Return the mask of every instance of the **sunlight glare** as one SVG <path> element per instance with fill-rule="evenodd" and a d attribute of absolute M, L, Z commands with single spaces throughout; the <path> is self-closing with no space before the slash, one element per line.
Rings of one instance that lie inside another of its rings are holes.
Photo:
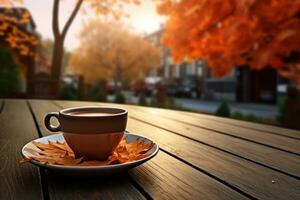
<path fill-rule="evenodd" d="M 156 11 L 156 7 L 154 3 L 152 1 L 146 0 L 147 1 L 143 1 L 141 5 L 137 7 L 138 6 L 129 6 L 128 10 L 130 14 L 130 17 L 129 22 L 132 27 L 134 31 L 142 34 L 147 33 L 151 33 L 159 29 L 161 24 L 165 21 L 164 17 L 159 15 Z"/>
<path fill-rule="evenodd" d="M 160 24 L 155 15 L 148 13 L 145 14 L 141 16 L 137 16 L 133 21 L 133 25 L 137 32 L 142 33 L 150 33 L 159 29 Z"/>

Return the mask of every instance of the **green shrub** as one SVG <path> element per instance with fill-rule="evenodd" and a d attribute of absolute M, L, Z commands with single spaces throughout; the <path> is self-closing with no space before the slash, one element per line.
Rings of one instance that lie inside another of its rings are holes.
<path fill-rule="evenodd" d="M 84 98 L 85 100 L 94 101 L 106 102 L 107 100 L 107 94 L 105 89 L 106 84 L 105 81 L 99 81 L 98 83 L 91 85 L 90 86 L 86 88 L 86 93 L 84 94 Z"/>
<path fill-rule="evenodd" d="M 168 97 L 167 93 L 166 92 L 166 86 L 161 84 L 158 84 L 156 87 L 157 91 L 155 95 L 154 94 L 154 98 L 150 101 L 149 106 L 156 107 L 164 108 L 169 109 L 179 110 L 186 111 L 191 111 L 188 109 L 186 109 L 181 106 L 181 105 L 176 102 L 174 98 Z"/>
<path fill-rule="evenodd" d="M 238 119 L 239 120 L 243 120 L 244 118 L 244 116 L 241 112 L 237 111 L 233 113 L 232 112 L 231 118 Z"/>
<path fill-rule="evenodd" d="M 96 101 L 100 101 L 103 102 L 107 101 L 106 93 L 105 88 L 105 83 L 103 82 L 99 82 L 99 83 L 95 89 L 92 96 L 93 96 L 92 100 Z"/>
<path fill-rule="evenodd" d="M 20 80 L 20 74 L 21 74 L 20 70 L 20 66 L 18 63 L 16 58 L 11 50 L 7 48 L 0 48 L 0 95 L 2 96 L 6 96 L 19 92 L 21 83 Z"/>
<path fill-rule="evenodd" d="M 144 94 L 142 94 L 139 96 L 139 100 L 138 104 L 142 106 L 147 106 L 148 105 L 147 102 L 146 98 Z"/>
<path fill-rule="evenodd" d="M 97 101 L 106 102 L 107 101 L 105 91 L 103 89 L 99 88 L 96 93 L 95 100 Z"/>
<path fill-rule="evenodd" d="M 234 112 L 231 116 L 231 118 L 233 118 L 239 120 L 247 121 L 252 122 L 261 123 L 263 121 L 262 118 L 258 117 L 253 114 L 249 114 L 245 115 L 238 111 Z"/>
<path fill-rule="evenodd" d="M 276 117 L 277 121 L 282 125 L 285 123 L 286 119 L 286 110 L 287 98 L 288 97 L 284 96 L 279 98 L 276 106 L 277 106 L 278 115 Z"/>
<path fill-rule="evenodd" d="M 182 109 L 182 106 L 175 101 L 174 98 L 170 98 L 171 97 L 167 98 L 167 99 L 164 105 L 162 106 L 165 108 L 180 110 Z"/>
<path fill-rule="evenodd" d="M 120 92 L 116 93 L 114 102 L 117 103 L 121 103 L 122 104 L 126 103 L 126 99 L 124 95 Z"/>
<path fill-rule="evenodd" d="M 155 98 L 151 98 L 148 104 L 149 107 L 158 107 L 156 106 L 156 102 Z"/>
<path fill-rule="evenodd" d="M 66 100 L 78 100 L 78 97 L 77 90 L 74 86 L 73 84 L 66 84 L 62 86 L 60 90 L 60 98 Z"/>
<path fill-rule="evenodd" d="M 262 118 L 259 117 L 254 115 L 255 114 L 247 114 L 249 115 L 245 115 L 244 118 L 245 121 L 253 122 L 260 123 L 263 121 Z"/>
<path fill-rule="evenodd" d="M 167 99 L 163 102 L 157 103 L 157 100 L 156 99 L 152 99 L 148 105 L 148 106 L 152 107 L 156 107 L 170 109 L 184 111 L 192 111 L 186 108 L 182 107 L 182 105 L 178 103 L 173 99 L 175 98 L 165 98 Z"/>
<path fill-rule="evenodd" d="M 225 117 L 230 117 L 230 109 L 227 103 L 226 102 L 222 102 L 221 104 L 215 113 L 216 116 Z"/>

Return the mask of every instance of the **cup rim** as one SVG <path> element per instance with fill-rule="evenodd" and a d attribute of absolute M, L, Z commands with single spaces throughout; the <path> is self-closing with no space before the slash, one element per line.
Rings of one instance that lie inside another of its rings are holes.
<path fill-rule="evenodd" d="M 60 115 L 72 118 L 103 118 L 119 116 L 125 115 L 128 113 L 127 110 L 120 108 L 113 107 L 101 106 L 82 106 L 78 107 L 72 107 L 61 110 L 59 112 Z M 116 112 L 117 113 L 112 113 L 108 115 L 104 116 L 106 115 L 93 116 L 83 115 L 79 116 L 73 115 L 70 113 L 73 112 L 77 110 L 83 110 L 86 109 L 86 110 L 93 109 L 101 109 L 112 110 Z"/>

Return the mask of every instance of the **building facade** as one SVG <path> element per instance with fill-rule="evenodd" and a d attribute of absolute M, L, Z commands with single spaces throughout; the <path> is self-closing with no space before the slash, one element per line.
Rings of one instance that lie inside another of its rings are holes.
<path fill-rule="evenodd" d="M 160 73 L 155 73 L 160 76 L 165 83 L 179 82 L 184 85 L 187 84 L 196 85 L 198 93 L 200 94 L 196 96 L 205 100 L 221 100 L 241 102 L 271 103 L 275 103 L 279 94 L 285 94 L 288 82 L 288 81 L 280 77 L 276 70 L 269 68 L 258 70 L 252 70 L 246 66 L 236 68 L 232 70 L 231 74 L 221 78 L 214 76 L 204 60 L 198 60 L 192 63 L 181 63 L 177 64 L 173 62 L 170 49 L 165 48 L 162 43 L 163 33 L 163 29 L 162 29 L 144 37 L 156 47 L 160 48 L 161 54 L 161 66 L 158 68 Z"/>

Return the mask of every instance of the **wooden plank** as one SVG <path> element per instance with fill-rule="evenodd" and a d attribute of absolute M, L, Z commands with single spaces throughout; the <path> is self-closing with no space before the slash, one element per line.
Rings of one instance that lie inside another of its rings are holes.
<path fill-rule="evenodd" d="M 145 136 L 157 142 L 163 150 L 181 159 L 197 169 L 204 171 L 212 176 L 229 184 L 230 186 L 242 191 L 256 198 L 263 199 L 300 199 L 300 184 L 299 180 L 262 166 L 248 161 L 214 148 L 186 138 L 167 131 L 133 119 L 128 119 L 128 130 Z M 63 107 L 94 105 L 100 105 L 100 104 L 88 102 L 65 102 L 61 101 L 57 103 Z M 125 108 L 122 104 L 118 106 Z"/>
<path fill-rule="evenodd" d="M 55 105 L 48 100 L 29 100 L 29 104 L 32 109 L 33 112 L 37 122 L 37 124 L 41 133 L 41 135 L 46 136 L 53 134 L 57 134 L 55 133 L 50 131 L 45 127 L 44 123 L 44 119 L 47 113 L 53 112 L 57 112 L 61 109 Z M 51 119 L 51 123 L 56 126 L 58 122 L 54 119 Z"/>
<path fill-rule="evenodd" d="M 140 109 L 147 110 L 151 110 L 159 113 L 163 112 L 167 112 L 168 114 L 172 114 L 172 115 L 176 113 L 181 115 L 182 116 L 192 117 L 195 119 L 206 119 L 211 120 L 215 122 L 217 122 L 234 125 L 237 126 L 251 129 L 264 132 L 267 133 L 271 133 L 288 137 L 298 139 L 300 139 L 300 131 L 298 130 L 289 129 L 281 127 L 264 124 L 262 124 L 233 119 L 221 117 L 218 117 L 213 115 L 197 113 L 193 112 L 179 111 L 165 109 L 159 108 L 153 108 L 138 106 L 134 106 L 135 108 Z"/>
<path fill-rule="evenodd" d="M 163 130 L 135 120 L 129 120 L 128 125 L 128 131 L 139 133 L 158 142 L 162 149 L 184 160 L 194 166 L 205 171 L 214 176 L 222 180 L 252 196 L 261 199 L 267 199 L 276 197 L 278 199 L 286 199 L 288 195 L 291 199 L 300 197 L 299 189 L 300 185 L 299 180 L 290 177 L 283 174 L 231 155 L 199 143 L 171 133 L 167 131 Z M 277 185 L 271 183 L 273 180 L 277 182 Z M 286 185 L 294 185 L 290 188 L 286 187 Z"/>
<path fill-rule="evenodd" d="M 240 139 L 201 128 L 183 123 L 179 121 L 174 122 L 171 118 L 188 121 L 188 123 L 193 123 L 192 119 L 187 118 L 186 116 L 174 115 L 168 115 L 168 118 L 161 117 L 157 112 L 153 114 L 149 112 L 142 112 L 135 110 L 130 107 L 128 109 L 131 116 L 138 119 L 167 130 L 180 135 L 194 139 L 198 141 L 215 147 L 253 161 L 281 171 L 296 177 L 300 178 L 300 156 L 276 149 L 272 148 L 266 146 Z M 289 139 L 294 141 L 297 146 L 297 148 L 300 147 L 300 140 Z M 284 162 L 278 162 L 278 160 L 284 160 Z M 224 127 L 221 126 L 217 129 L 221 129 Z"/>
<path fill-rule="evenodd" d="M 0 199 L 42 199 L 43 197 L 40 176 L 38 168 L 28 164 L 21 165 L 19 162 L 22 158 L 20 152 L 23 145 L 38 136 L 32 117 L 25 101 L 23 100 L 6 100 L 2 113 L 0 115 L 0 191 Z"/>
<path fill-rule="evenodd" d="M 254 142 L 262 143 L 268 145 L 272 145 L 277 148 L 296 153 L 296 154 L 300 154 L 300 148 L 297 141 L 289 140 L 290 139 L 300 139 L 300 131 L 267 125 L 263 125 L 255 123 L 247 122 L 239 120 L 228 119 L 224 118 L 201 114 L 190 112 L 177 111 L 158 108 L 153 108 L 138 106 L 123 105 L 128 109 L 129 108 L 137 109 L 143 112 L 147 111 L 148 112 L 150 111 L 155 114 L 163 115 L 168 117 L 172 117 L 172 119 L 178 120 L 177 116 L 181 116 L 181 119 L 186 119 L 182 122 L 187 122 L 194 121 L 193 125 L 197 125 L 198 127 L 209 128 L 213 128 L 220 132 L 234 136 L 243 138 L 247 140 L 251 140 Z M 236 123 L 233 125 L 229 123 L 220 122 L 225 120 L 226 121 L 232 121 Z M 118 104 L 106 103 L 101 103 L 101 105 L 116 105 Z M 238 124 L 247 124 L 247 128 Z M 258 126 L 258 129 L 250 127 L 255 127 Z M 210 119 L 217 119 L 217 123 L 215 120 Z M 275 132 L 272 130 L 276 130 Z M 286 138 L 282 136 L 288 137 Z"/>
<path fill-rule="evenodd" d="M 269 167 L 275 169 L 279 170 L 283 173 L 289 174 L 292 176 L 300 177 L 300 167 L 299 169 L 300 161 L 299 156 L 261 145 L 236 138 L 232 137 L 212 131 L 188 125 L 184 123 L 179 122 L 173 123 L 175 122 L 171 120 L 166 118 L 158 117 L 159 113 L 156 109 L 154 113 L 147 109 L 146 113 L 150 113 L 145 116 L 145 112 L 140 112 L 140 109 L 132 109 L 135 107 L 129 106 L 125 106 L 128 111 L 129 109 L 130 116 L 132 116 L 139 119 L 181 135 L 192 138 L 200 142 L 204 143 L 245 158 Z M 194 122 L 193 119 L 174 113 L 165 116 L 169 118 L 173 118 L 179 120 L 185 120 L 190 123 Z M 294 141 L 298 142 L 296 146 L 300 146 L 300 141 L 296 140 Z M 278 162 L 278 160 L 283 160 L 286 162 Z M 115 104 L 104 104 L 107 105 L 111 105 L 116 106 Z M 222 128 L 221 126 L 218 128 Z"/>
<path fill-rule="evenodd" d="M 212 115 L 208 115 L 202 114 L 203 117 L 211 120 L 234 125 L 246 128 L 248 128 L 260 131 L 271 133 L 288 137 L 298 139 L 300 139 L 300 131 L 298 130 L 291 129 L 273 125 L 263 124 L 251 122 L 240 120 L 227 118 L 214 116 Z M 187 114 L 197 118 L 198 113 L 196 113 L 191 112 Z"/>
<path fill-rule="evenodd" d="M 168 123 L 168 121 L 175 121 L 182 125 L 187 124 L 185 126 L 191 125 L 198 128 L 203 128 L 200 130 L 204 131 L 203 127 L 204 128 L 210 130 L 215 131 L 216 134 L 223 134 L 243 139 L 273 147 L 279 149 L 300 155 L 300 140 L 290 138 L 255 130 L 222 123 L 202 118 L 195 119 L 186 115 L 182 115 L 175 112 L 159 111 L 155 110 L 143 109 L 139 108 L 137 109 L 132 106 L 129 106 L 128 109 L 134 109 L 133 116 L 137 118 L 142 118 L 147 121 L 157 121 L 162 120 L 167 123 L 159 122 L 159 126 L 169 127 L 173 126 Z M 158 116 L 162 116 L 166 119 L 163 119 Z M 149 114 L 145 115 L 145 112 Z M 192 128 L 191 126 L 188 127 Z"/>
<path fill-rule="evenodd" d="M 247 198 L 238 193 L 231 190 L 227 187 L 219 182 L 207 176 L 195 169 L 191 167 L 161 151 L 154 159 L 141 166 L 134 169 L 129 172 L 133 179 L 137 182 L 155 199 L 244 199 Z"/>
<path fill-rule="evenodd" d="M 129 181 L 128 177 L 123 175 L 117 175 L 106 177 L 94 177 L 90 178 L 66 177 L 59 176 L 51 173 L 47 173 L 49 188 L 50 199 L 71 199 L 69 200 L 78 199 L 139 199 L 146 199 L 143 195 L 137 191 Z"/>
<path fill-rule="evenodd" d="M 66 178 L 49 173 L 47 175 L 48 188 L 50 199 L 126 199 L 130 198 L 135 199 L 143 199 L 145 198 L 132 184 L 128 178 L 124 177 L 117 177 L 110 179 L 103 179 L 102 177 L 96 178 L 88 178 L 84 179 L 76 178 L 74 179 L 70 178 Z M 29 102 L 37 121 L 39 127 L 43 136 L 48 135 L 53 133 L 46 131 L 44 124 L 44 119 L 45 115 L 49 112 L 58 111 L 58 107 L 48 101 L 43 101 L 31 100 Z"/>
<path fill-rule="evenodd" d="M 162 152 L 160 154 L 149 162 L 140 167 L 134 169 L 129 172 L 132 178 L 136 182 L 149 194 L 156 199 L 181 199 L 179 198 L 189 199 L 195 197 L 194 199 L 243 199 L 245 197 L 231 189 L 209 177 L 201 173 L 195 169 L 181 162 Z M 51 105 L 46 101 L 31 101 L 32 109 L 40 111 L 36 113 L 37 119 L 44 115 L 41 110 L 46 110 L 46 112 L 56 111 L 60 109 L 53 104 Z M 42 130 L 50 134 L 42 124 L 40 126 Z M 40 124 L 43 121 L 38 120 Z M 55 194 L 58 192 L 50 192 Z"/>

